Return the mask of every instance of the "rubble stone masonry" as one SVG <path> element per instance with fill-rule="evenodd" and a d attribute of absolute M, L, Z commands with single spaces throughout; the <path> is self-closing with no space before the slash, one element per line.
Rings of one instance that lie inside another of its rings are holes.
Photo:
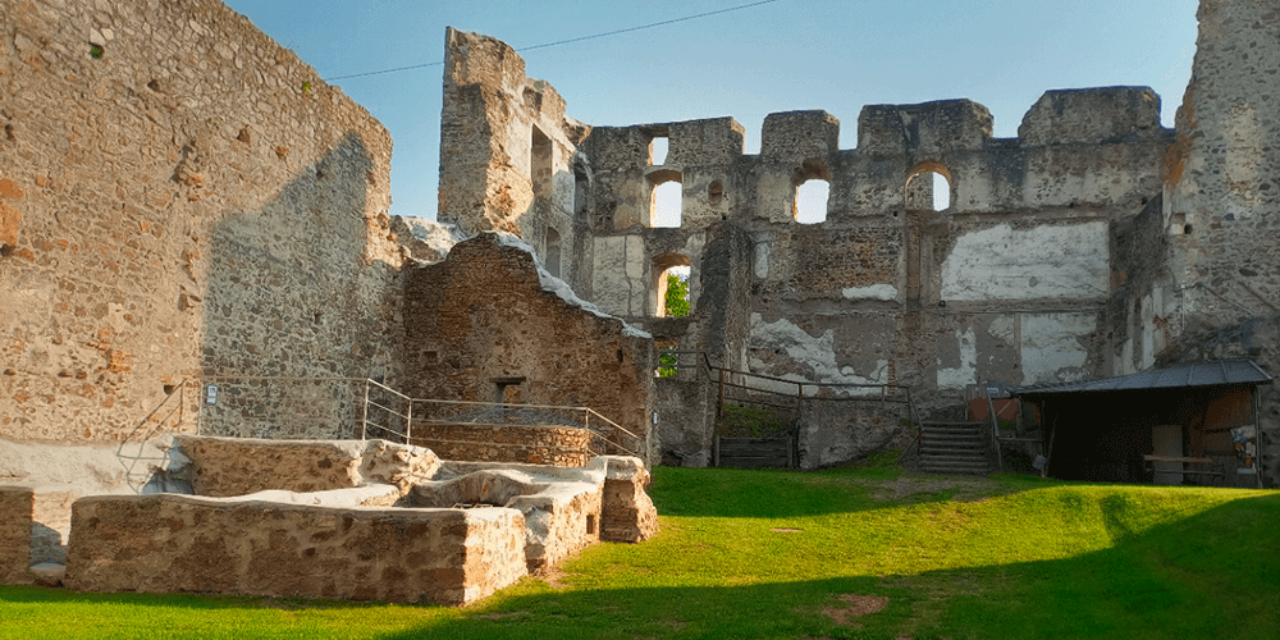
<path fill-rule="evenodd" d="M 402 254 L 388 231 L 390 135 L 365 110 L 319 79 L 314 70 L 220 2 L 59 2 L 51 0 L 0 0 L 0 221 L 0 439 L 62 442 L 111 441 L 123 438 L 185 378 L 197 381 L 203 374 L 382 377 L 398 381 L 398 271 Z M 317 423 L 315 433 L 332 434 L 335 426 Z M 178 430 L 195 428 L 190 411 Z"/>

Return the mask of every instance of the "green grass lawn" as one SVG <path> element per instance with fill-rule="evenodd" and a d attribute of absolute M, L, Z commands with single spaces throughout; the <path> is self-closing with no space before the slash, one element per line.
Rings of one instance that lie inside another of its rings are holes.
<path fill-rule="evenodd" d="M 550 580 L 529 578 L 489 599 L 465 608 L 184 595 L 84 594 L 41 588 L 0 587 L 0 638 L 164 637 L 537 638 L 1149 638 L 1280 638 L 1280 493 L 1245 490 L 1078 484 L 1007 476 L 973 479 L 915 476 L 881 467 L 812 473 L 656 468 L 651 493 L 662 515 L 662 532 L 639 545 L 603 544 L 588 549 Z"/>

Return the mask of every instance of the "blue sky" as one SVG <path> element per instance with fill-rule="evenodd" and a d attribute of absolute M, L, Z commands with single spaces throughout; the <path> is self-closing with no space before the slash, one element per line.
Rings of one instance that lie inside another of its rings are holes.
<path fill-rule="evenodd" d="M 528 75 L 549 81 L 566 100 L 570 116 L 591 125 L 620 125 L 732 116 L 746 128 L 748 154 L 758 152 L 760 127 L 768 112 L 823 108 L 842 121 L 841 148 L 856 147 L 856 121 L 862 105 L 969 98 L 987 106 L 994 115 L 996 136 L 1013 137 L 1024 113 L 1046 89 L 1139 84 L 1154 88 L 1163 98 L 1162 121 L 1169 127 L 1190 75 L 1196 32 L 1196 0 L 777 0 L 768 4 L 632 33 L 522 53 Z M 488 34 L 519 48 L 620 29 L 747 4 L 753 0 L 629 0 L 617 2 L 554 0 L 361 0 L 226 0 L 227 4 L 317 69 L 323 78 L 442 61 L 445 26 Z M 395 143 L 392 171 L 392 214 L 435 218 L 438 175 L 442 66 L 334 82 L 389 128 Z"/>

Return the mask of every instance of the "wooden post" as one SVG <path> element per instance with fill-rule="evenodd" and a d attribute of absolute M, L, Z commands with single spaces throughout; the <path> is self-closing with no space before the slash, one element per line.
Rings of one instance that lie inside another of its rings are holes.
<path fill-rule="evenodd" d="M 1003 472 L 1003 467 L 1002 454 L 1000 449 L 999 428 L 999 423 L 991 396 L 991 389 L 984 388 L 985 393 L 989 410 L 990 419 L 993 426 L 993 443 L 998 463 L 999 470 Z"/>
<path fill-rule="evenodd" d="M 718 402 L 716 415 L 718 419 L 723 415 L 725 387 L 725 369 L 719 369 L 718 372 L 719 385 L 718 394 Z"/>
<path fill-rule="evenodd" d="M 1057 416 L 1055 415 L 1051 425 L 1052 433 L 1051 431 L 1045 465 L 1042 470 L 1042 477 L 1047 479 L 1052 458 L 1052 454 L 1056 438 L 1057 424 Z M 1045 411 L 1044 404 L 1042 406 L 1041 410 L 1042 414 L 1042 418 Z"/>
<path fill-rule="evenodd" d="M 1253 420 L 1255 432 L 1255 466 L 1256 486 L 1260 489 L 1264 488 L 1263 469 L 1263 431 L 1261 422 L 1260 405 L 1260 396 L 1258 392 L 1258 388 L 1256 386 L 1252 388 L 1253 405 L 1254 411 Z"/>
<path fill-rule="evenodd" d="M 716 435 L 713 442 L 713 467 L 720 467 L 720 436 Z"/>

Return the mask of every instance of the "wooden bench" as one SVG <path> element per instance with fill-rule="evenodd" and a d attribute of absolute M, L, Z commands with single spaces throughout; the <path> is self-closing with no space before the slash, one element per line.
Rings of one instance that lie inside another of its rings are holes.
<path fill-rule="evenodd" d="M 1207 469 L 1187 468 L 1188 465 L 1200 465 L 1215 466 L 1217 461 L 1213 458 L 1194 457 L 1160 456 L 1146 453 L 1143 457 L 1149 471 L 1167 473 L 1179 473 L 1185 475 L 1198 475 L 1221 479 L 1225 478 L 1225 472 L 1217 468 Z M 1156 471 L 1153 464 L 1159 462 L 1181 463 L 1182 467 L 1180 471 Z"/>

